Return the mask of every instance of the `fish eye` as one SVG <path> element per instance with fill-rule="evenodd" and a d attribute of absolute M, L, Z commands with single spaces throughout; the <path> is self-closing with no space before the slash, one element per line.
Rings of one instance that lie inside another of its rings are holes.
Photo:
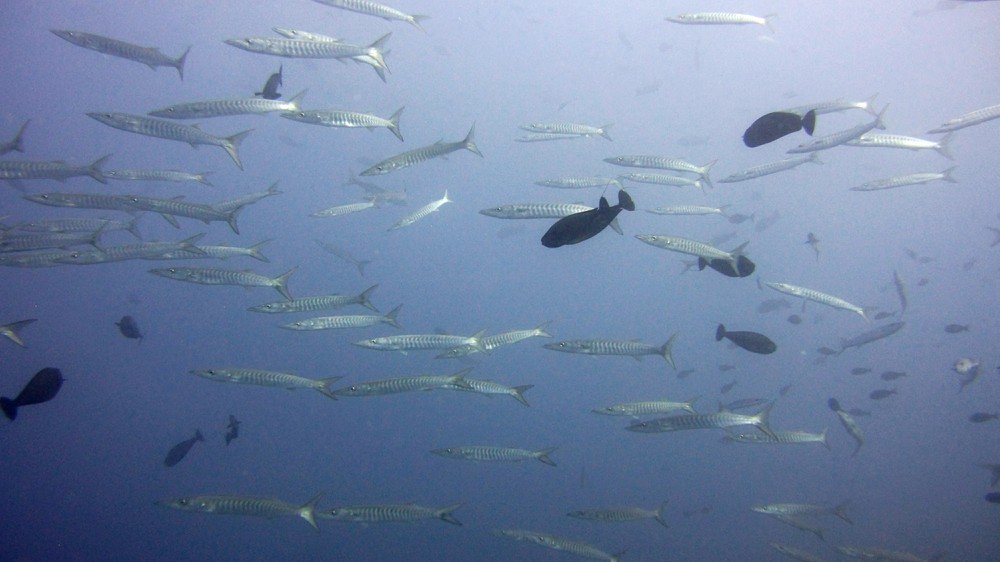
<path fill-rule="evenodd" d="M 298 116 L 303 117 L 305 117 L 305 112 L 300 112 L 299 111 Z"/>
<path fill-rule="evenodd" d="M 332 509 L 328 511 L 329 515 L 334 516 L 335 516 L 338 514 L 339 510 L 337 509 Z"/>
<path fill-rule="evenodd" d="M 176 268 L 168 268 L 168 272 L 173 273 L 177 273 L 177 272 Z"/>
<path fill-rule="evenodd" d="M 377 344 L 377 340 L 376 339 L 372 339 L 368 341 L 370 342 L 368 343 L 373 344 Z"/>
<path fill-rule="evenodd" d="M 177 503 L 182 506 L 187 506 L 189 502 L 188 501 L 187 499 L 179 499 Z"/>

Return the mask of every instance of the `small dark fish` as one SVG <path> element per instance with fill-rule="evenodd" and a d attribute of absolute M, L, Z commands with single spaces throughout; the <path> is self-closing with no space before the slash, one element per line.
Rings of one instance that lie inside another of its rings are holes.
<path fill-rule="evenodd" d="M 839 401 L 835 398 L 830 398 L 828 401 L 828 406 L 831 410 L 836 412 L 838 411 L 842 411 Z"/>
<path fill-rule="evenodd" d="M 662 84 L 659 80 L 654 82 L 650 82 L 639 86 L 635 89 L 635 95 L 638 96 L 646 95 L 657 92 L 660 88 Z"/>
<path fill-rule="evenodd" d="M 985 494 L 984 499 L 988 502 L 996 504 L 1000 504 L 1000 493 L 996 492 Z"/>
<path fill-rule="evenodd" d="M 718 368 L 720 372 L 726 372 L 735 369 L 735 365 L 731 364 L 719 364 Z"/>
<path fill-rule="evenodd" d="M 579 243 L 592 237 L 604 230 L 617 216 L 622 210 L 635 211 L 635 204 L 626 191 L 620 189 L 618 205 L 610 206 L 606 198 L 602 196 L 598 208 L 573 214 L 560 219 L 550 227 L 541 240 L 543 246 L 553 248 Z"/>
<path fill-rule="evenodd" d="M 885 381 L 890 381 L 898 379 L 906 376 L 906 372 L 888 371 L 884 371 L 880 376 L 881 379 Z"/>
<path fill-rule="evenodd" d="M 858 408 L 852 408 L 847 412 L 853 416 L 871 416 L 871 412 Z"/>
<path fill-rule="evenodd" d="M 238 429 L 241 422 L 235 418 L 236 417 L 230 414 L 229 417 L 229 421 L 227 427 L 227 431 L 225 435 L 225 440 L 227 447 L 230 443 L 230 442 L 238 437 Z"/>
<path fill-rule="evenodd" d="M 794 325 L 798 325 L 802 323 L 803 319 L 799 315 L 795 314 L 791 314 L 787 319 L 788 322 Z"/>
<path fill-rule="evenodd" d="M 964 263 L 963 263 L 962 267 L 963 271 L 969 271 L 973 268 L 976 263 L 976 259 L 973 259 Z"/>
<path fill-rule="evenodd" d="M 124 337 L 131 339 L 138 339 L 140 344 L 144 336 L 143 335 L 137 323 L 133 317 L 126 315 L 121 318 L 121 320 L 115 323 Z"/>
<path fill-rule="evenodd" d="M 944 329 L 944 331 L 951 334 L 955 334 L 969 331 L 969 325 L 948 324 Z"/>
<path fill-rule="evenodd" d="M 851 369 L 850 373 L 856 376 L 863 375 L 871 372 L 872 370 L 871 368 L 863 367 L 856 367 Z"/>
<path fill-rule="evenodd" d="M 818 261 L 820 253 L 819 248 L 819 244 L 820 240 L 810 231 L 807 235 L 807 240 L 803 243 L 810 245 L 813 249 L 816 255 Z"/>
<path fill-rule="evenodd" d="M 17 416 L 18 408 L 22 406 L 38 404 L 51 400 L 55 397 L 64 381 L 60 369 L 48 367 L 36 373 L 13 400 L 6 397 L 0 397 L 0 407 L 7 418 L 13 421 Z"/>
<path fill-rule="evenodd" d="M 720 393 L 722 394 L 726 394 L 733 389 L 733 387 L 737 384 L 737 380 L 733 380 L 733 381 L 724 385 L 720 388 Z"/>
<path fill-rule="evenodd" d="M 926 278 L 922 278 L 918 280 L 917 285 L 921 287 L 926 286 L 929 282 L 930 281 Z"/>
<path fill-rule="evenodd" d="M 784 386 L 779 390 L 779 396 L 786 396 L 793 386 L 792 384 L 788 384 Z"/>
<path fill-rule="evenodd" d="M 738 346 L 748 351 L 759 354 L 769 354 L 774 352 L 777 348 L 776 344 L 766 336 L 755 332 L 745 331 L 727 331 L 723 324 L 719 324 L 716 333 L 716 341 L 721 341 L 724 337 Z"/>
<path fill-rule="evenodd" d="M 756 308 L 757 312 L 763 314 L 785 308 L 789 308 L 792 304 L 784 298 L 778 298 L 776 299 L 768 299 L 763 302 Z"/>
<path fill-rule="evenodd" d="M 754 220 L 754 214 L 748 215 L 738 213 L 734 213 L 736 214 L 729 215 L 727 219 L 731 224 L 740 224 L 748 220 Z"/>
<path fill-rule="evenodd" d="M 760 233 L 768 229 L 776 223 L 781 217 L 780 212 L 776 210 L 772 214 L 765 217 L 756 222 L 754 229 L 755 232 Z"/>
<path fill-rule="evenodd" d="M 880 320 L 892 317 L 895 314 L 886 311 L 882 311 L 875 314 L 874 317 L 875 320 Z"/>
<path fill-rule="evenodd" d="M 737 237 L 737 231 L 731 231 L 731 232 L 718 235 L 714 237 L 710 240 L 711 245 L 715 246 L 719 246 Z"/>
<path fill-rule="evenodd" d="M 817 353 L 826 356 L 830 356 L 838 354 L 837 350 L 827 347 L 822 347 L 817 349 Z"/>
<path fill-rule="evenodd" d="M 898 393 L 896 389 L 878 389 L 871 392 L 869 396 L 871 400 L 881 400 L 889 397 Z"/>
<path fill-rule="evenodd" d="M 969 420 L 975 423 L 981 423 L 996 419 L 1000 416 L 1000 414 L 991 414 L 982 412 L 978 412 L 970 415 Z"/>
<path fill-rule="evenodd" d="M 743 399 L 739 399 L 724 405 L 725 410 L 731 410 L 729 411 L 753 408 L 764 405 L 770 401 L 769 399 L 759 398 L 747 398 Z"/>
<path fill-rule="evenodd" d="M 696 370 L 694 369 L 687 369 L 677 373 L 677 379 L 681 379 L 685 378 L 691 374 Z"/>
<path fill-rule="evenodd" d="M 172 467 L 179 463 L 185 457 L 196 442 L 200 441 L 204 441 L 203 435 L 201 434 L 200 430 L 196 430 L 196 434 L 191 438 L 178 443 L 171 448 L 164 461 L 164 465 L 168 467 Z"/>
<path fill-rule="evenodd" d="M 283 78 L 283 65 L 279 65 L 279 73 L 273 73 L 267 80 L 261 92 L 255 93 L 255 96 L 270 100 L 280 99 L 281 95 L 277 90 L 279 85 L 283 85 L 282 76 Z"/>
<path fill-rule="evenodd" d="M 755 270 L 756 264 L 742 255 L 738 255 L 736 261 L 735 269 L 730 261 L 723 259 L 706 260 L 700 257 L 698 259 L 699 272 L 707 266 L 727 276 L 740 278 L 750 276 Z"/>
<path fill-rule="evenodd" d="M 751 148 L 767 144 L 787 135 L 803 129 L 811 136 L 814 130 L 816 118 L 815 110 L 810 110 L 803 116 L 794 113 L 780 112 L 772 112 L 757 119 L 745 132 L 743 136 L 743 141 L 746 146 Z"/>

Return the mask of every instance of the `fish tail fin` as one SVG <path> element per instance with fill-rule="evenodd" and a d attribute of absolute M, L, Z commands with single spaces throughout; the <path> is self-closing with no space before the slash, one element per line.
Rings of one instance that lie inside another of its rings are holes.
<path fill-rule="evenodd" d="M 851 499 L 847 499 L 842 502 L 834 508 L 834 514 L 849 524 L 853 525 L 853 521 L 850 518 L 847 512 L 847 509 Z"/>
<path fill-rule="evenodd" d="M 776 18 L 779 14 L 773 13 L 772 14 L 768 14 L 764 16 L 764 24 L 773 35 L 775 31 L 771 24 L 772 20 Z"/>
<path fill-rule="evenodd" d="M 769 416 L 774 404 L 772 401 L 771 403 L 753 417 L 756 419 L 758 429 L 770 437 L 776 439 L 778 439 L 769 425 Z"/>
<path fill-rule="evenodd" d="M 522 385 L 513 387 L 511 396 L 520 403 L 527 407 L 530 407 L 530 405 L 525 398 L 523 394 L 528 390 L 532 388 L 535 385 Z"/>
<path fill-rule="evenodd" d="M 287 288 L 287 280 L 297 269 L 297 267 L 293 267 L 292 269 L 274 279 L 275 287 L 276 290 L 289 301 L 293 300 Z"/>
<path fill-rule="evenodd" d="M 132 235 L 139 240 L 143 240 L 141 233 L 138 229 L 138 222 L 142 215 L 137 215 L 130 220 L 127 224 L 126 230 Z"/>
<path fill-rule="evenodd" d="M 26 129 L 28 125 L 31 121 L 31 119 L 27 119 L 24 123 L 19 130 L 16 136 L 11 142 L 12 149 L 18 152 L 24 152 L 23 140 L 23 136 Z"/>
<path fill-rule="evenodd" d="M 102 167 L 107 160 L 113 155 L 111 154 L 107 154 L 91 163 L 87 172 L 89 176 L 103 184 L 107 184 L 107 180 L 103 173 Z"/>
<path fill-rule="evenodd" d="M 621 551 L 610 556 L 609 561 L 610 562 L 620 562 L 621 558 L 627 553 L 627 549 Z"/>
<path fill-rule="evenodd" d="M 717 330 L 715 336 L 716 341 L 721 341 L 726 334 L 726 331 L 724 325 L 720 323 L 717 328 Z"/>
<path fill-rule="evenodd" d="M 398 109 L 395 113 L 390 116 L 388 129 L 402 142 L 404 140 L 399 129 L 399 119 L 401 114 L 405 108 L 404 106 Z"/>
<path fill-rule="evenodd" d="M 254 129 L 248 129 L 248 130 L 238 133 L 226 138 L 222 139 L 222 146 L 236 164 L 240 170 L 244 169 L 243 165 L 240 159 L 238 151 L 241 143 Z"/>
<path fill-rule="evenodd" d="M 402 329 L 402 326 L 398 322 L 396 318 L 399 311 L 403 305 L 401 304 L 396 307 L 384 315 L 384 321 L 389 324 L 395 327 Z"/>
<path fill-rule="evenodd" d="M 420 22 L 429 18 L 431 16 L 414 14 L 408 19 L 409 23 L 414 26 L 418 29 L 425 33 L 427 33 L 425 29 L 420 25 Z"/>
<path fill-rule="evenodd" d="M 324 494 L 320 493 L 297 510 L 298 515 L 308 523 L 318 532 L 319 530 L 315 518 L 315 508 Z"/>
<path fill-rule="evenodd" d="M 664 500 L 656 510 L 655 520 L 666 528 L 669 528 L 669 526 L 664 518 L 665 511 L 668 504 L 668 500 Z"/>
<path fill-rule="evenodd" d="M 248 248 L 248 255 L 253 258 L 263 262 L 269 263 L 269 259 L 260 252 L 260 249 L 265 245 L 272 241 L 272 239 L 266 239 Z"/>
<path fill-rule="evenodd" d="M 871 323 L 872 321 L 870 314 L 876 311 L 879 307 L 864 307 L 858 312 L 864 318 L 866 322 Z"/>
<path fill-rule="evenodd" d="M 200 441 L 204 442 L 205 440 L 203 435 L 200 431 L 200 429 L 196 429 L 196 433 L 195 437 L 196 441 Z"/>
<path fill-rule="evenodd" d="M 697 414 L 697 412 L 692 405 L 701 398 L 701 394 L 692 398 L 687 401 L 682 403 L 683 404 L 682 409 L 692 414 Z"/>
<path fill-rule="evenodd" d="M 701 176 L 707 186 L 714 189 L 714 186 L 709 176 L 709 172 L 712 167 L 716 164 L 718 160 L 714 160 L 702 166 L 697 173 Z"/>
<path fill-rule="evenodd" d="M 827 434 L 828 428 L 825 428 L 821 433 L 820 443 L 829 451 L 831 448 L 828 441 Z"/>
<path fill-rule="evenodd" d="M 316 388 L 317 391 L 326 396 L 334 400 L 337 400 L 336 394 L 330 388 L 333 384 L 342 378 L 341 376 L 334 376 L 318 380 L 319 384 Z"/>
<path fill-rule="evenodd" d="M 807 134 L 811 136 L 813 135 L 814 130 L 816 122 L 816 113 L 814 109 L 811 109 L 803 116 L 802 121 L 802 125 Z"/>
<path fill-rule="evenodd" d="M 548 327 L 551 323 L 551 321 L 547 321 L 540 324 L 534 328 L 534 336 L 539 337 L 547 337 L 551 338 L 553 336 L 546 331 Z"/>
<path fill-rule="evenodd" d="M 549 457 L 549 454 L 555 451 L 558 447 L 552 447 L 543 449 L 535 453 L 537 459 L 543 463 L 551 466 L 556 467 L 556 463 Z"/>
<path fill-rule="evenodd" d="M 472 152 L 476 154 L 481 157 L 483 157 L 483 155 L 480 151 L 475 143 L 474 138 L 475 128 L 475 124 L 474 122 L 466 136 L 462 142 L 463 148 Z"/>
<path fill-rule="evenodd" d="M 376 65 L 373 65 L 376 70 L 388 70 L 384 57 L 386 53 L 384 49 L 385 44 L 391 36 L 392 32 L 389 32 L 375 40 L 374 42 L 367 46 L 367 51 L 369 51 L 369 56 L 375 61 Z M 380 71 L 379 74 L 381 78 L 385 80 L 384 76 Z"/>
<path fill-rule="evenodd" d="M 670 366 L 676 370 L 675 362 L 672 356 L 672 348 L 678 334 L 676 331 L 668 339 L 661 347 L 659 350 L 659 354 L 667 361 Z"/>
<path fill-rule="evenodd" d="M 878 113 L 873 109 L 875 99 L 880 94 L 876 93 L 871 96 L 864 101 L 862 108 L 874 117 L 878 117 Z"/>
<path fill-rule="evenodd" d="M 950 183 L 958 183 L 958 181 L 953 178 L 952 173 L 958 166 L 952 166 L 942 172 L 942 179 Z"/>
<path fill-rule="evenodd" d="M 607 130 L 615 124 L 610 123 L 601 126 L 598 128 L 601 136 L 609 141 L 613 141 Z"/>
<path fill-rule="evenodd" d="M 620 190 L 618 194 L 619 200 L 619 206 L 626 210 L 630 211 L 634 211 L 636 207 L 634 202 L 630 195 L 624 190 Z"/>
<path fill-rule="evenodd" d="M 370 302 L 369 298 L 374 291 L 378 288 L 379 284 L 374 284 L 357 296 L 358 304 L 376 312 L 379 312 L 377 308 Z"/>
<path fill-rule="evenodd" d="M 485 353 L 489 353 L 489 350 L 485 348 L 485 347 L 481 341 L 481 339 L 486 333 L 487 329 L 483 329 L 471 336 L 471 338 L 473 341 L 470 345 L 477 350 Z"/>
<path fill-rule="evenodd" d="M 197 255 L 207 255 L 202 249 L 196 247 L 195 244 L 206 235 L 205 233 L 201 233 L 183 240 L 178 243 L 178 247 L 183 250 L 191 252 Z"/>
<path fill-rule="evenodd" d="M 373 262 L 370 261 L 372 260 L 361 260 L 355 263 L 358 269 L 361 276 L 364 276 L 364 267 Z"/>
<path fill-rule="evenodd" d="M 174 60 L 171 66 L 175 67 L 179 74 L 181 80 L 183 81 L 184 77 L 183 71 L 186 58 L 191 50 L 191 46 L 188 46 L 184 53 Z"/>
<path fill-rule="evenodd" d="M 876 115 L 875 120 L 874 128 L 880 129 L 881 130 L 885 130 L 886 127 L 883 120 L 884 115 L 889 107 L 889 104 L 886 104 L 880 112 Z"/>
<path fill-rule="evenodd" d="M 825 163 L 818 157 L 819 151 L 815 151 L 810 153 L 810 158 L 806 161 L 816 164 L 822 165 Z"/>
<path fill-rule="evenodd" d="M 954 159 L 950 151 L 950 142 L 953 136 L 953 132 L 949 132 L 943 137 L 939 140 L 935 149 L 941 155 L 950 160 L 954 160 Z"/>
<path fill-rule="evenodd" d="M 457 503 L 434 511 L 436 517 L 446 522 L 455 525 L 460 526 L 463 524 L 453 516 L 452 513 L 463 505 L 463 503 Z"/>
<path fill-rule="evenodd" d="M 12 421 L 16 419 L 17 415 L 17 411 L 18 405 L 12 400 L 8 398 L 4 397 L 0 397 L 0 408 L 8 419 Z"/>
<path fill-rule="evenodd" d="M 28 319 L 7 324 L 1 327 L 5 328 L 1 333 L 15 343 L 22 347 L 27 347 L 18 334 L 22 328 L 36 321 L 38 319 Z"/>
<path fill-rule="evenodd" d="M 299 103 L 306 93 L 307 93 L 308 89 L 304 89 L 298 93 L 291 98 L 288 102 L 293 108 L 287 111 L 299 111 L 300 107 Z"/>
<path fill-rule="evenodd" d="M 466 375 L 474 369 L 470 367 L 458 372 L 451 376 L 449 383 L 460 387 L 466 390 L 472 390 L 471 386 L 465 379 Z"/>
<path fill-rule="evenodd" d="M 244 207 L 242 206 L 229 212 L 226 216 L 226 221 L 235 234 L 239 234 L 239 230 L 237 222 L 238 216 Z"/>

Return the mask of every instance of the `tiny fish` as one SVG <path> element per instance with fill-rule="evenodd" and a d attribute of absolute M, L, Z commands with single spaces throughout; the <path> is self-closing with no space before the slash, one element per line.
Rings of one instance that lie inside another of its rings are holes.
<path fill-rule="evenodd" d="M 230 443 L 230 442 L 238 437 L 238 429 L 241 422 L 235 418 L 236 417 L 230 414 L 226 432 L 225 436 L 225 440 L 227 447 Z"/>
<path fill-rule="evenodd" d="M 871 368 L 863 367 L 856 367 L 851 369 L 850 373 L 856 376 L 863 375 L 871 372 L 872 370 Z"/>
<path fill-rule="evenodd" d="M 779 390 L 779 396 L 786 396 L 793 386 L 792 384 L 788 384 L 784 386 Z"/>
<path fill-rule="evenodd" d="M 115 323 L 124 337 L 131 339 L 138 339 L 140 344 L 144 336 L 143 335 L 136 321 L 132 316 L 126 315 L 121 318 L 121 320 Z"/>
<path fill-rule="evenodd" d="M 776 344 L 771 340 L 762 334 L 748 331 L 727 331 L 723 324 L 719 324 L 716 333 L 716 341 L 721 341 L 724 337 L 738 346 L 748 351 L 759 354 L 769 354 L 774 352 L 777 348 Z"/>
<path fill-rule="evenodd" d="M 898 393 L 898 391 L 894 389 L 878 389 L 871 392 L 869 396 L 873 400 L 881 400 L 889 397 Z"/>
<path fill-rule="evenodd" d="M 732 224 L 740 224 L 748 220 L 754 220 L 754 214 L 748 215 L 736 213 L 728 216 L 728 222 Z"/>
<path fill-rule="evenodd" d="M 975 423 L 981 423 L 1000 418 L 1000 414 L 991 414 L 982 412 L 978 412 L 970 415 L 969 420 Z"/>
<path fill-rule="evenodd" d="M 687 369 L 677 373 L 677 379 L 681 379 L 685 378 L 691 374 L 696 370 L 694 369 Z"/>
<path fill-rule="evenodd" d="M 880 376 L 881 380 L 890 381 L 895 380 L 906 376 L 906 372 L 888 371 L 884 371 Z"/>
<path fill-rule="evenodd" d="M 842 411 L 839 401 L 835 398 L 830 398 L 828 401 L 828 406 L 831 410 L 835 412 Z"/>
<path fill-rule="evenodd" d="M 722 394 L 726 394 L 733 389 L 733 387 L 737 384 L 737 380 L 733 380 L 733 381 L 724 385 L 720 388 L 720 393 Z"/>
<path fill-rule="evenodd" d="M 196 442 L 200 441 L 204 441 L 203 435 L 201 434 L 200 430 L 196 430 L 196 434 L 191 438 L 178 443 L 171 448 L 164 461 L 164 465 L 168 467 L 172 467 L 179 463 L 185 457 Z"/>
<path fill-rule="evenodd" d="M 731 364 L 722 364 L 718 366 L 718 368 L 720 372 L 726 372 L 735 369 L 735 365 Z"/>
<path fill-rule="evenodd" d="M 880 320 L 888 318 L 894 316 L 894 313 L 886 312 L 887 311 L 883 311 L 875 314 L 874 317 L 875 320 Z"/>
<path fill-rule="evenodd" d="M 802 317 L 796 314 L 791 314 L 787 319 L 788 322 L 794 325 L 798 325 L 802 323 Z"/>
<path fill-rule="evenodd" d="M 64 381 L 60 369 L 48 367 L 36 373 L 14 399 L 0 396 L 0 408 L 8 419 L 12 421 L 17 418 L 17 411 L 20 406 L 39 404 L 51 400 L 55 397 Z"/>
<path fill-rule="evenodd" d="M 826 356 L 836 355 L 838 352 L 835 350 L 831 348 L 827 347 L 822 347 L 817 349 L 817 353 Z"/>
<path fill-rule="evenodd" d="M 969 325 L 949 324 L 945 326 L 944 330 L 946 333 L 955 334 L 969 331 Z"/>

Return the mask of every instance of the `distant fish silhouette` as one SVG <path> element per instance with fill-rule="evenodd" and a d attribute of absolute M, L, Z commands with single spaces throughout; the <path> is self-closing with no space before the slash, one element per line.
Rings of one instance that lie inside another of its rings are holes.
<path fill-rule="evenodd" d="M 0 397 L 0 407 L 7 418 L 13 421 L 17 416 L 18 408 L 22 406 L 44 403 L 54 398 L 58 392 L 64 380 L 60 370 L 56 368 L 47 367 L 37 372 L 13 400 L 6 397 Z"/>
<path fill-rule="evenodd" d="M 121 320 L 115 323 L 124 337 L 131 339 L 138 339 L 140 343 L 144 337 L 137 323 L 133 317 L 126 315 L 121 318 Z"/>
<path fill-rule="evenodd" d="M 196 430 L 196 434 L 192 438 L 182 441 L 171 448 L 164 461 L 164 465 L 168 467 L 172 467 L 179 463 L 185 457 L 196 442 L 200 441 L 204 441 L 203 435 L 201 434 L 200 430 Z"/>
<path fill-rule="evenodd" d="M 543 245 L 550 248 L 579 243 L 592 237 L 604 230 L 617 216 L 623 210 L 635 211 L 635 204 L 626 191 L 620 189 L 618 205 L 610 206 L 606 198 L 602 196 L 598 208 L 569 215 L 560 219 L 550 227 L 541 240 Z"/>
<path fill-rule="evenodd" d="M 281 95 L 277 90 L 278 86 L 283 85 L 282 77 L 283 69 L 283 65 L 279 65 L 279 73 L 273 73 L 267 80 L 261 92 L 255 93 L 255 96 L 270 100 L 280 99 Z"/>
<path fill-rule="evenodd" d="M 227 447 L 230 443 L 230 442 L 238 437 L 238 429 L 241 422 L 235 418 L 236 417 L 230 414 L 229 417 L 229 422 L 227 426 L 227 431 L 225 435 L 225 440 Z"/>
<path fill-rule="evenodd" d="M 707 260 L 701 257 L 698 258 L 698 262 L 699 270 L 703 270 L 707 266 L 727 276 L 737 278 L 747 277 L 755 271 L 756 264 L 742 254 L 737 256 L 735 267 L 733 263 L 725 259 L 719 259 Z"/>
<path fill-rule="evenodd" d="M 816 115 L 814 110 L 810 110 L 803 116 L 794 113 L 782 112 L 772 112 L 757 119 L 745 132 L 743 136 L 744 144 L 748 147 L 757 147 L 774 141 L 782 137 L 803 129 L 811 136 L 815 126 Z"/>
<path fill-rule="evenodd" d="M 727 331 L 723 324 L 719 324 L 716 333 L 716 340 L 720 341 L 724 338 L 729 340 L 741 348 L 754 353 L 763 354 L 769 354 L 774 352 L 777 348 L 776 344 L 766 336 L 755 332 L 745 331 Z"/>

